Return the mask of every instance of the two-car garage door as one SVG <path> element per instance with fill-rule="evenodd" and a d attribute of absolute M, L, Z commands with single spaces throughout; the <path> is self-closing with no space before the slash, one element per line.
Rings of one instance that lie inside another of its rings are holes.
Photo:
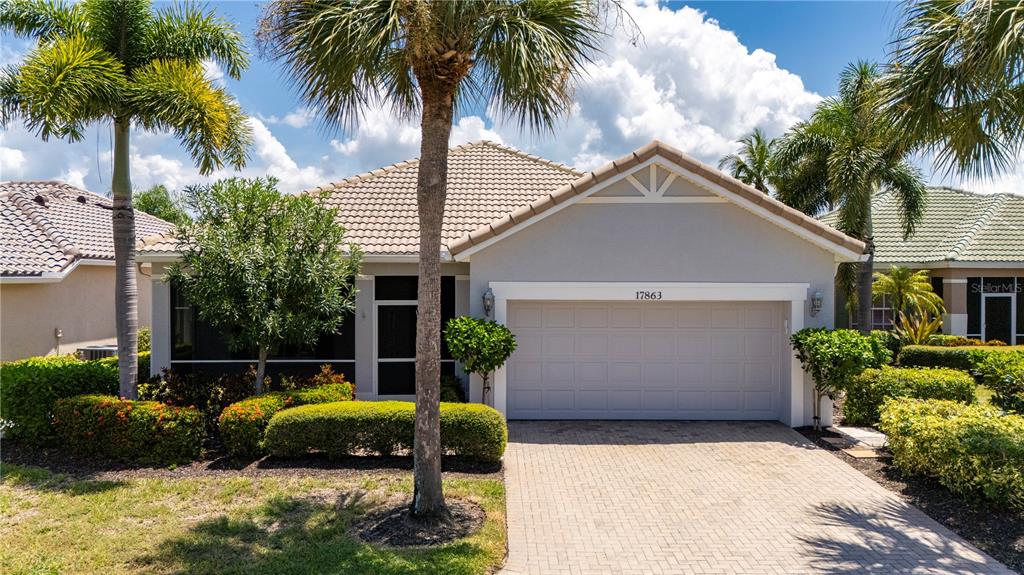
<path fill-rule="evenodd" d="M 518 339 L 518 349 L 508 363 L 506 382 L 509 419 L 719 419 L 778 420 L 781 406 L 782 359 L 784 354 L 783 305 L 775 302 L 557 302 L 515 301 L 508 303 L 508 324 Z"/>

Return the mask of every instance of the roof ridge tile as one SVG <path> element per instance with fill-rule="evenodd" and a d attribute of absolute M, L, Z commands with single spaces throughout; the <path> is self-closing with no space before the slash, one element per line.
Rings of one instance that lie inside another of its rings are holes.
<path fill-rule="evenodd" d="M 952 250 L 945 257 L 946 260 L 955 260 L 959 258 L 973 242 L 978 234 L 1009 199 L 1007 194 L 991 194 L 992 200 L 987 203 L 989 204 L 979 216 L 971 225 L 960 239 L 953 245 Z"/>

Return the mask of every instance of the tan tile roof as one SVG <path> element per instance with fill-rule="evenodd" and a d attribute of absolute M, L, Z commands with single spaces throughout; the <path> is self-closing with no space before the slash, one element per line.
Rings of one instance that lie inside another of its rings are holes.
<path fill-rule="evenodd" d="M 453 255 L 501 234 L 511 228 L 571 198 L 616 175 L 629 171 L 639 164 L 657 155 L 661 156 L 765 209 L 772 214 L 779 216 L 833 243 L 860 254 L 865 244 L 813 218 L 808 216 L 729 176 L 688 156 L 680 151 L 659 141 L 654 141 L 633 152 L 544 195 L 527 204 L 521 204 L 517 209 L 509 211 L 448 245 Z"/>
<path fill-rule="evenodd" d="M 923 216 L 913 235 L 904 240 L 900 223 L 898 201 L 894 194 L 883 192 L 875 196 L 872 211 L 872 221 L 876 250 L 876 261 L 880 263 L 929 263 L 947 261 L 982 262 L 1024 262 L 1024 196 L 1006 193 L 992 194 L 980 194 L 949 188 L 929 188 Z M 822 221 L 833 224 L 838 220 L 837 212 L 822 215 Z"/>
<path fill-rule="evenodd" d="M 114 259 L 110 200 L 62 182 L 46 181 L 13 181 L 0 183 L 0 276 L 39 276 L 45 273 L 60 273 L 78 259 Z M 136 210 L 136 226 L 138 237 L 168 232 L 172 228 L 172 224 Z"/>
<path fill-rule="evenodd" d="M 501 215 L 529 203 L 578 178 L 582 174 L 570 168 L 487 140 L 453 148 L 449 153 L 447 198 L 442 229 L 442 244 L 447 245 Z M 367 254 L 414 255 L 418 252 L 418 222 L 416 196 L 417 160 L 410 160 L 308 191 L 312 193 L 323 191 L 329 192 L 327 204 L 338 209 L 338 220 L 347 230 L 346 238 L 359 245 Z"/>

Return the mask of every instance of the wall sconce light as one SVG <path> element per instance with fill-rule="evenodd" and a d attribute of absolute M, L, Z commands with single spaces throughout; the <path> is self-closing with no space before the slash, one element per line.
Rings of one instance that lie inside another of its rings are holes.
<path fill-rule="evenodd" d="M 490 318 L 494 309 L 495 297 L 492 289 L 488 288 L 484 293 L 482 297 L 484 312 L 486 318 Z"/>
<path fill-rule="evenodd" d="M 823 306 L 823 295 L 820 291 L 816 291 L 812 296 L 810 304 L 810 315 L 813 317 L 817 315 L 821 310 Z"/>

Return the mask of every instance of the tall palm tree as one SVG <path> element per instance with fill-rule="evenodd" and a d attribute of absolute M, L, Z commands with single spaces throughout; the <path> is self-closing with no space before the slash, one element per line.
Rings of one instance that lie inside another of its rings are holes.
<path fill-rule="evenodd" d="M 353 126 L 363 105 L 388 105 L 400 116 L 421 115 L 421 145 L 417 183 L 417 196 L 420 231 L 416 360 L 416 405 L 413 515 L 422 518 L 448 517 L 441 486 L 439 401 L 440 391 L 440 270 L 441 228 L 446 194 L 448 141 L 457 105 L 481 99 L 522 125 L 538 130 L 550 129 L 558 116 L 569 108 L 574 80 L 596 46 L 599 31 L 595 3 L 587 0 L 484 0 L 464 3 L 441 0 L 348 0 L 335 2 L 281 0 L 268 6 L 258 33 L 265 52 L 285 65 L 305 103 L 317 111 L 328 127 Z"/>
<path fill-rule="evenodd" d="M 899 203 L 904 236 L 910 236 L 921 217 L 926 193 L 920 172 L 906 160 L 906 149 L 893 139 L 889 124 L 880 120 L 875 107 L 879 72 L 874 64 L 861 62 L 847 66 L 841 74 L 838 95 L 821 102 L 809 121 L 798 123 L 783 139 L 778 148 L 778 162 L 787 175 L 779 188 L 779 198 L 786 203 L 809 214 L 816 214 L 831 206 L 838 206 L 840 230 L 867 243 L 865 262 L 861 263 L 857 277 L 857 313 L 859 329 L 865 333 L 871 329 L 870 305 L 873 269 L 872 202 L 875 193 L 884 188 L 895 194 Z M 850 278 L 849 269 L 840 272 L 839 277 Z"/>
<path fill-rule="evenodd" d="M 116 265 L 115 306 L 121 396 L 137 398 L 137 337 L 138 321 L 135 258 L 135 227 L 130 174 L 130 134 L 132 125 L 149 131 L 173 131 L 205 174 L 228 163 L 240 168 L 245 162 L 250 133 L 241 109 L 228 93 L 204 77 L 203 62 L 211 59 L 236 79 L 248 63 L 243 41 L 231 24 L 190 5 L 170 7 L 154 12 L 148 0 L 88 0 L 70 5 L 61 0 L 3 0 L 0 4 L 0 30 L 37 40 L 37 44 L 20 65 L 0 71 L 0 121 L 4 125 L 17 116 L 44 140 L 54 137 L 80 141 L 87 123 L 108 122 L 113 123 L 112 223 Z"/>
<path fill-rule="evenodd" d="M 888 273 L 875 272 L 872 287 L 873 296 L 877 299 L 887 295 L 895 316 L 902 311 L 906 313 L 919 312 L 928 313 L 934 315 L 941 315 L 945 310 L 942 298 L 933 291 L 930 279 L 930 270 L 911 270 L 906 267 L 892 266 Z"/>
<path fill-rule="evenodd" d="M 940 168 L 965 175 L 990 176 L 1012 167 L 1024 144 L 1024 2 L 980 0 L 922 0 L 906 4 L 905 17 L 890 55 L 890 63 L 880 91 L 882 110 L 893 125 L 898 138 L 908 146 L 932 151 Z"/>
<path fill-rule="evenodd" d="M 739 152 L 723 156 L 718 165 L 719 169 L 727 170 L 735 178 L 767 194 L 772 190 L 779 175 L 777 170 L 774 156 L 777 140 L 766 137 L 760 129 L 756 128 L 752 133 L 742 138 L 738 142 L 741 146 Z"/>

